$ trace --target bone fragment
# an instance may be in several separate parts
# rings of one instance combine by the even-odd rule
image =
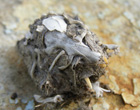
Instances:
[[[50,72],[54,66],[59,58],[64,54],[65,54],[65,51],[63,49],[56,57],[52,63],[49,69]]]
[[[87,76],[87,78],[85,78],[85,80],[88,86],[92,89],[92,85],[90,80]]]

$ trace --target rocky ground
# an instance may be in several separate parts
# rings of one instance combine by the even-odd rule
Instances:
[[[104,93],[104,97],[97,99],[91,99],[89,106],[93,108],[93,110],[139,110],[140,108],[140,68],[140,48],[139,44],[140,40],[140,5],[139,0],[75,0],[36,0],[0,0],[0,110],[35,110],[35,103],[33,99],[33,94],[38,94],[39,92],[32,81],[27,73],[26,69],[23,65],[18,55],[15,50],[15,46],[17,41],[24,37],[24,35],[28,29],[29,24],[33,23],[33,20],[48,12],[53,11],[59,13],[66,13],[78,15],[93,32],[97,34],[102,42],[111,44],[112,43],[116,44],[120,46],[120,55],[112,57],[109,61],[109,64],[106,75],[101,77],[100,81],[110,87],[114,93]],[[78,105],[73,102],[63,110],[73,110]],[[18,96],[14,101],[10,98],[12,93],[16,92]]]

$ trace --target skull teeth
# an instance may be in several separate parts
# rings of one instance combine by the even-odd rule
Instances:
[[[85,78],[85,80],[88,86],[92,89],[92,85],[90,80],[87,76],[87,78]]]

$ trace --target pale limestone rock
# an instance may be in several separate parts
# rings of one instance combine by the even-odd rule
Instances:
[[[140,100],[133,95],[129,93],[125,92],[121,94],[123,99],[126,104],[131,104],[133,106],[138,106],[140,104]]]
[[[110,74],[109,78],[111,82],[110,81],[109,87],[116,93],[118,93],[120,89],[116,81],[116,80],[115,76],[111,75]]]
[[[134,91],[134,95],[140,95],[140,78],[135,78],[133,79]]]
[[[110,42],[114,41],[115,42],[121,46],[121,57],[117,58],[115,56],[116,60],[112,59],[110,62],[112,66],[108,73],[109,75],[113,75],[116,79],[116,81],[118,81],[117,76],[118,76],[123,79],[125,77],[128,79],[128,84],[126,87],[126,82],[122,80],[122,83],[119,79],[118,87],[124,92],[129,89],[130,92],[133,92],[132,75],[137,76],[138,79],[139,77],[139,69],[140,65],[139,60],[140,57],[139,52],[134,46],[130,45],[131,49],[128,49],[126,45],[130,44],[131,41],[138,49],[139,43],[139,36],[140,34],[136,33],[137,30],[139,32],[140,25],[139,14],[140,7],[139,6],[139,0],[118,0],[115,2],[112,0],[103,0],[101,1],[97,0],[91,1],[93,0],[82,0],[72,1],[70,0],[62,2],[61,0],[58,2],[55,0],[25,0],[20,3],[21,4],[17,3],[14,2],[18,0],[14,0],[13,2],[7,2],[7,0],[4,0],[2,4],[0,4],[2,8],[2,10],[7,10],[5,11],[1,11],[0,13],[3,13],[0,18],[3,23],[3,20],[8,23],[4,25],[7,27],[10,28],[13,23],[11,22],[11,18],[16,18],[16,20],[18,20],[16,28],[12,29],[14,32],[19,33],[17,36],[18,39],[22,39],[19,37],[23,35],[27,29],[28,25],[29,24],[36,18],[41,14],[50,11],[59,12],[61,13],[65,11],[71,13],[78,13],[83,20],[90,26],[90,29],[96,30],[97,35],[102,36],[104,36],[100,39],[103,39],[105,43],[106,42]],[[5,91],[5,96],[8,96],[7,92],[12,92],[11,86],[12,87],[11,81],[10,84],[7,79],[8,77],[14,73],[15,73],[16,67],[8,69],[7,62],[8,62],[5,57],[3,59],[3,54],[7,48],[12,46],[15,45],[16,41],[12,38],[10,34],[5,36],[2,32],[3,32],[3,27],[1,24],[0,49],[1,56],[0,65],[0,76],[1,76],[0,80],[3,85],[5,90],[0,90]],[[131,104],[123,106],[119,109],[120,105],[118,102],[115,106],[115,107],[118,106],[118,108],[112,108],[115,110],[140,110],[140,106],[136,107],[132,107]],[[100,20],[97,17],[98,13],[100,13],[100,11],[105,11],[103,10],[107,8],[110,12],[106,17],[106,14],[104,19]],[[137,25],[137,27],[133,26],[134,25],[129,24],[129,20],[124,17],[130,14],[126,14],[124,15],[125,12],[131,13],[132,17],[128,17],[133,20],[134,17]],[[111,85],[111,89],[115,87],[111,84],[110,83],[110,79],[108,82],[108,78],[107,76],[105,80],[107,84]],[[4,107],[2,103],[0,101],[0,109],[5,109],[7,110],[9,108]],[[3,91],[2,95],[0,92],[0,100],[4,101]],[[11,9],[13,6],[8,6],[6,5],[10,3],[10,4],[14,3],[14,9],[14,10]],[[111,101],[117,102],[115,98],[111,100],[105,100],[108,102],[113,102]],[[102,103],[101,106],[97,105],[95,110],[100,110]],[[12,105],[7,103],[11,110],[14,105]],[[103,33],[103,30],[107,30],[108,34]],[[88,17],[84,17],[85,13],[88,13]],[[25,92],[22,87],[21,89],[25,95],[26,90]],[[76,10],[71,8],[72,6],[76,7]],[[123,74],[122,76],[122,71],[125,72],[125,76]],[[9,85],[8,87],[5,85],[8,83]],[[120,37],[119,39],[117,35],[121,36]],[[111,21],[113,22],[111,23],[107,23]],[[8,89],[6,88],[10,88],[10,90],[6,90]],[[109,97],[107,96],[103,96],[107,98]],[[137,95],[134,97],[137,98]],[[109,105],[112,107],[112,104]],[[133,40],[137,40],[137,42],[135,41]],[[96,102],[100,102],[99,100]],[[115,97],[119,97],[119,94],[118,96]],[[94,11],[93,9],[94,6]],[[27,12],[28,9],[28,14]],[[6,16],[9,15],[8,17]],[[6,84],[5,81],[7,82]]]

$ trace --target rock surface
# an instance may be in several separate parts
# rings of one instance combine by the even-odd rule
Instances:
[[[100,82],[107,84],[111,88],[114,93],[104,94],[103,98],[89,100],[86,100],[93,109],[108,110],[139,110],[140,108],[140,102],[139,104],[140,96],[139,86],[140,80],[140,69],[139,71],[140,63],[140,48],[139,44],[140,40],[140,14],[139,12],[140,8],[139,0],[99,0],[101,1],[95,0],[94,1],[88,0],[76,0],[78,1],[70,0],[65,1],[59,0],[53,0],[49,1],[45,0],[15,0],[11,1],[7,0],[0,0],[0,49],[0,109],[5,110],[9,110],[24,109],[27,105],[33,98],[33,94],[39,93],[29,76],[24,73],[27,71],[19,57],[16,53],[14,49],[17,41],[21,39],[28,29],[28,25],[32,23],[34,19],[39,17],[43,14],[52,11],[59,13],[65,12],[71,14],[77,14],[90,28],[90,30],[96,33],[104,43],[110,44],[114,43],[120,46],[120,52],[119,56],[115,56],[109,60],[109,64],[108,71],[107,75],[100,78]],[[77,105],[75,102],[71,102],[65,110],[74,109],[81,104]],[[19,95],[15,101],[10,101],[11,94],[15,92]],[[23,99],[28,101],[27,103],[23,103]]]

